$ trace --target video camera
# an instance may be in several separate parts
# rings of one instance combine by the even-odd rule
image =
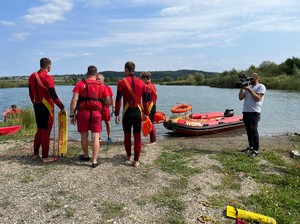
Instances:
[[[239,74],[239,81],[240,82],[236,83],[236,87],[239,88],[240,88],[250,85],[252,80],[254,80],[253,77],[246,77],[246,75],[244,74]]]

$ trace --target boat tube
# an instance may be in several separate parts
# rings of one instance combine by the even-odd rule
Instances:
[[[244,121],[243,123],[242,115],[234,115],[232,111],[229,115],[221,112],[210,112],[206,113],[199,113],[187,115],[185,114],[175,114],[169,117],[163,124],[165,128],[179,134],[188,135],[202,135],[216,133],[234,129],[240,128],[244,126]]]

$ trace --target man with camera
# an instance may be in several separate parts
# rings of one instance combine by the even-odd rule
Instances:
[[[240,87],[239,96],[239,100],[244,100],[243,109],[243,118],[248,138],[249,146],[245,149],[240,152],[246,153],[251,152],[249,156],[254,157],[258,155],[259,148],[259,144],[258,123],[260,119],[261,108],[263,103],[266,87],[262,84],[259,83],[259,77],[257,73],[253,73],[250,77],[244,79],[240,77],[240,82],[238,86]]]

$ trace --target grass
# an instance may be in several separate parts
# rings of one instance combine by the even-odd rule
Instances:
[[[230,175],[225,175],[223,179],[222,184],[214,187],[216,190],[229,190],[227,189],[234,190],[240,190],[241,188],[241,184],[235,180],[234,176]]]
[[[119,203],[105,202],[102,206],[104,207],[99,210],[103,212],[103,215],[104,219],[108,220],[113,218],[118,217],[125,215],[125,209],[124,211],[125,205],[123,203]]]
[[[182,175],[187,176],[198,173],[200,173],[203,171],[199,168],[195,168],[188,165],[189,161],[193,156],[196,152],[191,150],[185,150],[187,151],[181,150],[182,151],[176,150],[174,150],[174,147],[166,146],[160,156],[155,160],[155,164],[157,165],[164,171],[171,174]]]
[[[181,192],[175,188],[162,188],[162,191],[152,196],[152,201],[159,207],[164,207],[168,208],[168,210],[167,214],[164,214],[163,219],[163,220],[160,219],[161,223],[185,223],[183,213],[185,209],[185,204],[178,198],[181,196]]]
[[[253,177],[257,175],[261,170],[259,165],[258,164],[258,160],[245,156],[241,156],[240,154],[236,153],[227,153],[225,154],[220,154],[215,157],[222,163],[222,164],[224,168],[224,172],[225,172],[230,175],[234,175],[240,172],[245,173],[249,176]]]
[[[186,193],[188,186],[188,177],[194,174],[201,173],[203,170],[197,167],[193,167],[189,166],[189,162],[191,161],[193,157],[197,152],[193,150],[181,150],[180,147],[170,146],[164,146],[164,150],[158,158],[154,162],[160,169],[170,174],[178,176],[170,182],[170,187],[166,188],[165,186],[162,190],[156,194],[151,197],[152,201],[159,207],[164,207],[168,208],[167,214],[165,214],[160,222],[165,223],[185,223],[184,215],[183,214],[186,207],[185,203],[179,198]]]
[[[227,205],[233,205],[245,210],[250,210],[254,212],[275,218],[278,223],[294,224],[299,223],[300,211],[300,202],[299,198],[300,192],[300,169],[296,167],[299,165],[299,160],[294,160],[291,164],[282,159],[282,150],[278,149],[274,149],[269,151],[263,151],[258,158],[252,158],[233,152],[228,152],[211,155],[220,162],[222,166],[212,165],[208,168],[217,173],[223,174],[222,184],[212,187],[219,192],[225,193],[206,197],[210,207],[223,208]],[[188,186],[188,177],[192,176],[203,171],[199,168],[189,166],[189,162],[194,160],[202,152],[196,148],[188,149],[183,145],[170,145],[164,147],[163,151],[155,161],[155,163],[161,170],[177,177],[170,182],[170,187],[164,188],[152,197],[152,201],[160,207],[164,207],[168,208],[167,214],[165,214],[163,222],[168,223],[185,223],[183,213],[186,205],[180,199],[180,195],[184,194]],[[258,192],[249,196],[237,196],[234,200],[226,196],[226,192],[234,191],[238,193],[241,189],[241,178],[250,178],[258,184]],[[295,148],[300,148],[300,136],[295,136],[291,137],[291,141],[295,144]],[[201,194],[201,188],[193,190]]]
[[[5,209],[7,209],[11,204],[11,202],[10,201],[6,199],[2,199],[0,202],[0,208]]]
[[[30,175],[27,175],[23,176],[23,177],[21,181],[23,183],[27,183],[35,181],[34,180],[34,178]]]
[[[281,157],[276,154],[272,152],[267,152],[263,154],[263,158],[269,162],[277,166],[284,166],[286,165],[284,161],[281,158]]]
[[[48,212],[54,211],[62,207],[62,206],[58,200],[59,199],[53,198],[52,199],[52,200],[45,203],[44,208],[45,206],[45,211]]]
[[[300,169],[296,168],[296,164],[286,164],[279,155],[272,152],[266,152],[261,155],[263,159],[268,161],[270,165],[259,165],[257,159],[252,159],[242,156],[238,156],[234,154],[220,155],[217,157],[222,164],[226,173],[229,175],[229,179],[222,185],[225,189],[230,189],[235,181],[235,173],[242,172],[247,176],[253,178],[256,182],[261,183],[264,187],[260,190],[258,194],[255,194],[248,197],[242,196],[237,199],[237,200],[241,207],[247,208],[251,205],[255,212],[275,218],[278,223],[294,224],[299,223],[300,211],[300,202],[299,198],[300,192]],[[265,168],[276,171],[278,173],[266,173]],[[294,137],[293,140],[299,146],[299,137]]]
[[[74,216],[76,212],[76,210],[72,208],[67,208],[65,211],[65,215],[67,218],[71,218],[74,217]]]

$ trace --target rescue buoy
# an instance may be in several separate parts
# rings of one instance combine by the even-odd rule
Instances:
[[[171,112],[174,113],[184,113],[188,111],[192,110],[192,106],[189,104],[181,104],[177,105],[171,108]]]
[[[166,120],[166,114],[164,112],[160,111],[156,111],[154,115],[154,123],[158,124],[161,123],[165,122]]]

